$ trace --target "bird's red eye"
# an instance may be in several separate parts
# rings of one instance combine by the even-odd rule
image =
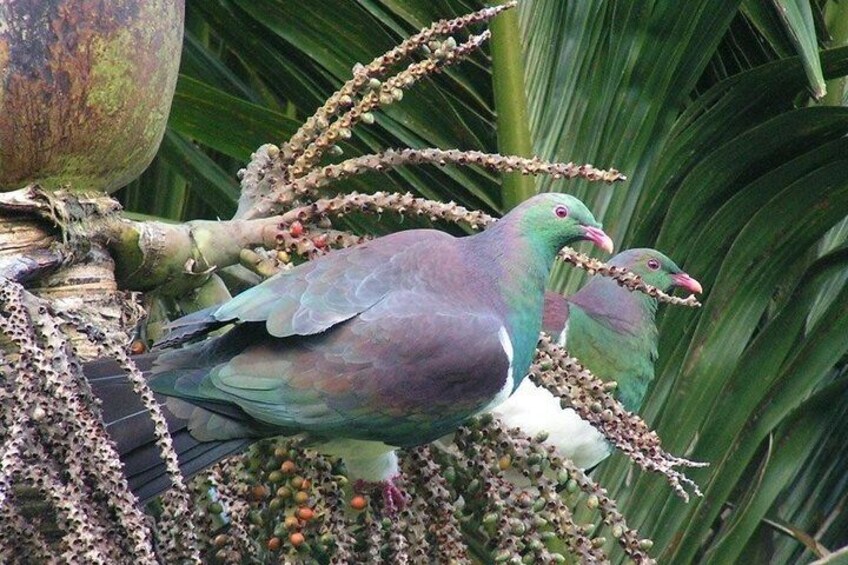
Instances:
[[[554,211],[555,215],[559,218],[565,218],[568,216],[569,212],[567,207],[563,205],[559,205],[555,207]]]
[[[654,259],[650,259],[647,263],[648,268],[652,270],[658,270],[660,266],[660,264],[658,260]]]

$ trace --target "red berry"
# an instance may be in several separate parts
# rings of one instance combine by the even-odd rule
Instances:
[[[325,234],[321,234],[313,239],[313,243],[317,249],[323,248],[327,246],[328,242],[328,236]]]
[[[296,512],[297,517],[302,520],[307,521],[311,520],[314,516],[314,512],[311,508],[307,507],[300,507]]]
[[[367,505],[367,501],[364,496],[359,495],[355,495],[350,502],[350,506],[355,510],[360,511],[365,509]]]

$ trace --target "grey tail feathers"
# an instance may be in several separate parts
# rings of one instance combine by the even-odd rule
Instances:
[[[157,349],[170,348],[203,338],[208,333],[231,323],[230,321],[220,321],[214,317],[214,313],[220,306],[213,306],[180,318],[169,323],[167,327],[170,331],[159,341],[153,345]]]
[[[103,416],[107,431],[117,447],[130,488],[143,503],[168,489],[171,485],[156,439],[154,427],[148,412],[132,389],[132,385],[116,363],[104,360],[86,364],[85,373],[95,394],[101,399]],[[167,421],[182,472],[187,477],[191,476],[231,454],[241,451],[254,440],[245,438],[216,441],[198,441],[191,436],[188,429],[188,420],[177,416],[164,405],[164,397],[156,395]],[[133,357],[141,371],[148,371],[159,353],[154,353]]]

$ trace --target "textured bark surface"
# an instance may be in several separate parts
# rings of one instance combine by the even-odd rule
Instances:
[[[137,293],[118,289],[114,273],[114,262],[104,241],[95,238],[99,223],[116,223],[117,203],[104,196],[87,198],[77,193],[45,192],[32,188],[0,195],[0,280],[9,279],[23,284],[36,296],[46,299],[58,309],[76,314],[125,343],[130,343],[142,314]],[[68,336],[82,359],[97,357],[97,347],[89,339],[69,329]]]
[[[177,77],[183,32],[184,0],[5,0],[0,3],[0,190],[16,189],[32,181],[49,188],[68,184],[73,190],[115,191],[141,173],[151,161],[163,136]]]

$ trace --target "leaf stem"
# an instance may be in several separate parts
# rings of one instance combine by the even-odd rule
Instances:
[[[492,36],[491,46],[494,99],[497,113],[498,151],[503,154],[532,157],[532,143],[527,112],[518,12],[513,9],[499,15],[491,24]],[[534,179],[517,173],[509,173],[504,176],[502,188],[502,200],[503,212],[507,211],[536,192]]]
[[[827,6],[825,16],[828,31],[832,37],[832,41],[829,47],[840,47],[848,44],[848,3],[844,3],[830,2]],[[827,105],[840,106],[848,103],[848,79],[845,77],[838,77],[827,82],[828,93],[822,100],[822,105]]]

